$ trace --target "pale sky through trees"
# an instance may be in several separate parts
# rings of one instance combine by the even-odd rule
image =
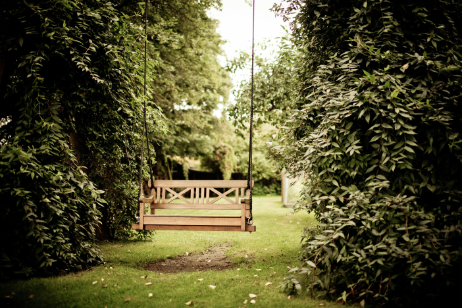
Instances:
[[[220,21],[218,31],[227,43],[223,47],[228,59],[232,59],[241,50],[251,53],[252,23],[252,6],[245,2],[251,2],[251,0],[223,0],[223,4],[222,11],[214,10],[210,11],[209,16]],[[255,37],[256,53],[262,52],[258,48],[257,44],[267,40],[274,42],[276,38],[281,36],[285,33],[281,26],[284,24],[281,17],[276,18],[274,14],[270,9],[276,1],[279,4],[280,0],[256,0],[255,9]],[[245,70],[232,75],[234,88],[244,79],[250,75],[250,69]],[[263,52],[265,56],[270,56],[271,47]],[[222,65],[226,65],[226,59],[221,59]],[[230,101],[235,102],[231,92]],[[216,115],[221,114],[221,111],[216,110]]]

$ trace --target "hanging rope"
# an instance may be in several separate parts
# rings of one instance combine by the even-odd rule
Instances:
[[[148,134],[147,130],[146,109],[146,93],[147,81],[146,83],[147,77],[147,28],[148,0],[145,0],[145,31],[144,66],[144,94],[143,117],[143,130],[142,137],[141,154],[139,182],[138,201],[141,195],[142,183],[143,178],[142,177],[143,172],[142,171],[144,155],[144,138],[146,138],[146,143],[148,152],[148,156],[149,168],[150,174],[151,186],[153,186],[153,177],[152,162],[150,152]]]
[[[146,101],[147,89],[146,91],[147,85],[147,38],[148,40],[147,33],[147,26],[148,22],[147,18],[148,14],[148,0],[146,0],[145,3],[145,47],[144,68],[144,94],[145,98],[144,103],[144,123],[145,129],[144,127],[145,133],[148,153],[148,157],[149,169],[150,173],[151,187],[153,187],[153,176],[152,161],[150,151],[148,135],[147,127],[146,112]]]
[[[252,161],[252,155],[253,133],[253,117],[254,107],[253,103],[254,97],[254,37],[255,15],[255,0],[253,0],[253,4],[252,6],[253,10],[252,27],[252,55],[251,78],[251,97],[250,120],[250,126],[249,149],[249,157],[248,168],[247,187],[250,191],[250,216],[248,219],[248,224],[252,224],[253,220],[252,205],[252,168],[253,170]]]

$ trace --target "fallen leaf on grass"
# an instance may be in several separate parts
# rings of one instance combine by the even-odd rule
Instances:
[[[132,300],[130,299],[132,298],[129,297],[125,298],[125,300],[126,302],[130,302]]]
[[[265,286],[269,286],[273,284],[271,282],[267,282],[265,285]]]
[[[114,287],[118,287],[118,284],[115,284]]]
[[[291,267],[287,266],[287,269],[291,269]]]
[[[256,269],[256,271],[261,271],[263,269]]]
[[[176,285],[172,285],[172,287],[176,287]]]
[[[141,276],[140,278],[143,279],[147,278],[147,275],[143,275],[145,276]]]
[[[188,306],[194,305],[194,302],[193,301],[189,301],[184,304]]]
[[[102,288],[107,288],[109,286],[105,285],[102,285]]]
[[[198,281],[203,281],[203,279],[198,279]]]
[[[258,296],[254,294],[249,294],[249,297],[252,298],[258,298]]]
[[[149,282],[144,284],[147,286],[153,285],[152,284],[152,282]]]
[[[31,299],[35,296],[32,294],[27,298]]]
[[[104,278],[101,278],[102,283],[104,280]]]
[[[272,267],[267,267],[272,269],[274,268]]]
[[[251,300],[250,302],[251,304],[255,304],[257,302],[255,300]]]
[[[154,295],[151,293],[149,293],[148,296],[151,297]]]
[[[360,303],[361,308],[362,307],[365,307],[365,300],[363,299]]]
[[[259,283],[260,282],[256,281],[253,283],[258,285]]]
[[[98,283],[98,281],[94,281],[92,284],[94,285]]]
[[[247,304],[248,302],[247,298],[243,303],[243,304]]]
[[[325,306],[323,305],[325,304],[321,303],[317,306]]]
[[[212,289],[215,289],[217,287],[213,285],[209,285],[208,287]]]
[[[258,277],[258,275],[254,275],[254,277]]]
[[[291,296],[288,296],[289,301],[291,298]]]

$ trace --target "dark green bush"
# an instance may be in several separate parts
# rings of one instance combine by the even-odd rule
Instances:
[[[110,232],[122,234],[127,233],[137,211],[136,188],[137,168],[140,164],[135,159],[138,153],[141,127],[140,92],[142,81],[139,67],[141,56],[133,52],[142,42],[141,32],[136,28],[109,2],[99,0],[77,1],[48,1],[6,1],[0,8],[0,48],[0,119],[2,123],[0,134],[0,198],[2,206],[0,217],[0,229],[2,236],[0,273],[5,275],[22,274],[48,274],[91,266],[101,260],[95,241],[96,231],[108,237]],[[157,119],[157,114],[151,113],[150,120]],[[103,192],[105,201],[100,197]]]
[[[264,181],[256,182],[253,188],[252,194],[256,196],[261,196],[273,194],[280,194],[281,192],[281,185],[280,180],[276,179],[276,181],[270,181],[270,183],[266,183],[269,181]]]
[[[426,305],[432,298],[442,300],[446,291],[451,290],[460,279],[457,274],[462,263],[462,181],[461,120],[462,116],[461,96],[462,22],[459,16],[462,6],[460,1],[307,0],[289,2],[287,6],[276,8],[279,13],[291,17],[294,42],[301,53],[298,63],[299,97],[292,115],[282,128],[280,144],[273,152],[291,174],[305,174],[307,184],[298,208],[315,212],[320,221],[317,230],[306,229],[302,267],[293,270],[286,282],[287,289],[301,292],[304,285],[311,294],[346,301],[363,301],[374,306],[386,303],[394,306]]]

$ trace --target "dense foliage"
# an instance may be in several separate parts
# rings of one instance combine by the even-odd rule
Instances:
[[[254,91],[254,114],[255,120],[254,125],[257,132],[265,124],[269,124],[274,127],[278,128],[284,124],[290,114],[297,96],[298,82],[296,75],[296,66],[299,53],[296,46],[291,42],[291,36],[288,34],[275,43],[277,50],[273,51],[270,58],[266,58],[258,52],[255,58]],[[250,117],[251,80],[243,80],[235,91],[236,103],[228,108],[229,114],[233,121],[234,126],[242,133],[247,130]],[[228,62],[228,70],[234,71],[245,68],[250,71],[250,55],[245,52],[241,52],[240,56]],[[257,51],[268,48],[271,43],[262,43],[257,45]]]
[[[461,92],[462,25],[459,16],[462,6],[461,1],[313,0],[290,0],[274,9],[291,22],[292,38],[298,52],[295,62],[298,98],[291,106],[293,110],[282,127],[273,152],[290,173],[304,175],[307,184],[298,208],[315,212],[320,221],[318,228],[305,230],[301,267],[293,269],[285,284],[287,290],[297,292],[307,291],[313,295],[347,301],[365,301],[366,305],[425,305],[431,302],[440,304],[457,290],[455,284],[460,280],[462,232],[461,180],[459,175],[462,170],[461,129],[459,122],[462,117]]]
[[[279,128],[289,116],[296,97],[296,89],[297,81],[295,74],[296,49],[290,40],[288,35],[277,41],[277,50],[272,53],[268,59],[261,52],[271,46],[271,42],[262,42],[256,45],[254,84],[254,127],[253,150],[253,177],[255,181],[253,195],[279,194],[281,190],[281,163],[269,156],[268,145],[274,143],[273,139]],[[250,117],[251,79],[241,81],[233,94],[236,98],[236,104],[230,104],[227,110],[234,126],[236,135],[246,139],[248,144],[248,136]],[[241,51],[237,57],[228,61],[227,68],[230,72],[251,71],[251,55],[245,51]],[[246,161],[248,157],[248,146],[239,153],[240,157],[239,161]],[[246,174],[247,163],[238,165],[237,171]]]
[[[218,110],[220,104],[226,105],[231,82],[228,72],[223,69],[218,60],[218,56],[222,54],[221,46],[224,42],[217,32],[218,22],[207,15],[207,10],[221,7],[221,1],[217,0],[196,1],[186,0],[166,0],[153,2],[148,13],[148,56],[157,62],[148,81],[151,98],[162,111],[165,117],[164,121],[169,133],[165,135],[151,133],[150,138],[157,160],[155,172],[158,178],[171,179],[172,165],[175,161],[181,161],[187,158],[195,158],[206,157],[212,160],[218,157],[222,166],[230,166],[225,154],[216,156],[216,152],[224,152],[223,144],[219,133],[223,131],[227,124],[214,115],[214,110]],[[122,10],[131,14],[139,9],[137,1],[126,0]]]
[[[3,238],[9,240],[1,246],[2,271],[28,274],[35,271],[46,273],[88,266],[100,260],[95,243],[95,228],[103,238],[111,237],[118,233],[123,235],[133,222],[137,208],[135,180],[139,163],[135,158],[139,153],[141,118],[141,54],[137,53],[144,41],[139,28],[130,22],[130,16],[122,16],[110,2],[97,0],[81,1],[51,1],[10,1],[2,4],[0,19],[0,60],[2,64],[0,118],[7,119],[1,129],[2,147],[0,153],[0,194],[3,204],[0,224]],[[151,132],[159,129],[152,123],[160,118],[158,109],[151,109],[148,128]]]

